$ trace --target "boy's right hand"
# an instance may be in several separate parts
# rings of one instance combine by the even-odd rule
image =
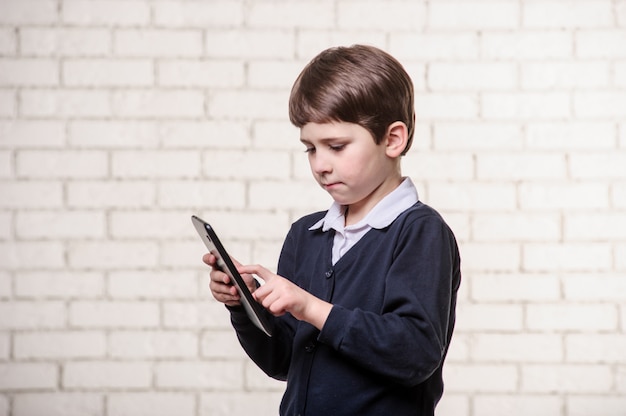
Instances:
[[[216,257],[209,252],[202,257],[203,262],[211,267],[209,287],[214,298],[218,301],[223,303],[228,306],[236,306],[240,305],[240,296],[236,288],[231,281],[230,277],[219,268],[216,263]],[[255,281],[251,275],[243,274],[242,276],[251,293],[256,289],[256,285]],[[240,267],[240,263],[231,258],[236,267]]]

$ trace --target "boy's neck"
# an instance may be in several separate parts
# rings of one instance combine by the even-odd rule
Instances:
[[[367,215],[378,203],[397,188],[401,184],[403,180],[402,176],[398,176],[384,182],[368,196],[365,200],[352,204],[344,206],[345,210],[344,209],[345,226],[353,225],[357,223],[367,216]]]

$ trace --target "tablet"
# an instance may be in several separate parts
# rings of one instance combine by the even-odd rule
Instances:
[[[227,274],[239,293],[240,297],[240,301],[247,313],[251,321],[268,336],[272,336],[271,326],[268,320],[263,307],[253,297],[241,276],[232,262],[230,257],[224,248],[212,227],[206,222],[196,216],[192,216],[191,218],[194,226],[210,253],[216,257],[218,266],[220,270]]]

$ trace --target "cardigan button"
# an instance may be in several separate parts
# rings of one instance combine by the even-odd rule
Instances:
[[[327,271],[326,270],[325,275],[327,279],[331,278],[333,274],[333,270],[331,269]]]
[[[308,344],[304,347],[304,348],[307,353],[310,353],[314,351],[315,347],[316,346],[312,343]]]

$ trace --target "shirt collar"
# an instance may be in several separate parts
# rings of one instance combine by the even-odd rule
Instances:
[[[391,224],[400,214],[420,200],[417,191],[410,177],[406,177],[399,186],[377,203],[371,211],[360,221],[356,224],[349,226],[349,228],[359,228],[365,226],[379,229],[384,228]],[[321,229],[325,232],[332,228],[338,231],[344,231],[345,218],[344,217],[345,207],[334,201],[323,218],[308,229],[311,230]]]

